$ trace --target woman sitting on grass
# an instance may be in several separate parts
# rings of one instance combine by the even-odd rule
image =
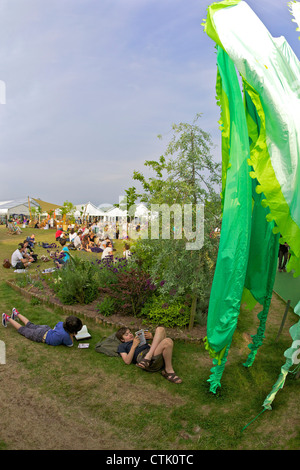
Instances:
[[[87,234],[83,236],[82,241],[81,249],[82,251],[91,252],[90,246],[90,242],[88,234]]]
[[[9,322],[19,333],[28,339],[37,342],[42,342],[52,346],[64,345],[69,347],[73,346],[73,338],[82,328],[82,323],[80,319],[74,316],[70,316],[66,318],[65,322],[58,322],[53,329],[47,325],[37,325],[29,321],[26,317],[22,315],[13,307],[11,316],[4,313],[2,315],[2,324],[5,328]],[[24,325],[24,327],[15,320],[20,319]]]
[[[66,239],[61,239],[60,242],[61,246],[63,247],[60,253],[59,254],[59,258],[55,259],[55,261],[56,267],[60,269],[61,268],[66,265],[70,258],[70,255],[68,247],[64,245],[66,245]]]
[[[112,244],[110,240],[106,241],[106,248],[103,250],[101,258],[102,260],[107,258],[111,260],[113,260],[113,251]]]

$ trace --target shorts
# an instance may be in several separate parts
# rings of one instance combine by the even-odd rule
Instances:
[[[16,269],[25,269],[25,268],[24,264],[20,261],[19,260],[13,268]]]
[[[21,326],[18,330],[19,333],[24,336],[28,339],[37,342],[43,342],[43,338],[46,332],[50,330],[52,328],[47,325],[36,325],[29,321],[28,322],[25,326]]]
[[[164,368],[164,361],[163,356],[164,355],[160,354],[156,356],[151,357],[153,358],[152,359],[151,363],[147,366],[143,367],[143,369],[149,372],[157,372]],[[137,364],[142,360],[149,350],[150,349],[145,349],[138,354],[136,361]]]

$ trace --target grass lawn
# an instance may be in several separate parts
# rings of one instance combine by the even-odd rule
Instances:
[[[6,364],[0,365],[0,393],[1,407],[0,450],[42,449],[131,450],[185,450],[298,449],[300,444],[299,433],[299,381],[290,374],[283,389],[277,394],[272,411],[266,411],[243,432],[243,427],[262,411],[262,404],[277,379],[285,359],[283,353],[292,344],[288,329],[299,319],[290,309],[284,330],[277,343],[275,340],[285,308],[285,303],[274,294],[266,330],[264,345],[260,348],[253,366],[248,370],[241,365],[247,359],[250,336],[256,332],[258,307],[250,314],[242,310],[222,380],[222,387],[216,395],[209,393],[208,382],[212,362],[203,346],[177,341],[174,348],[174,369],[183,379],[181,386],[168,383],[159,373],[151,374],[142,371],[132,365],[126,366],[120,358],[110,358],[95,352],[94,347],[101,337],[112,332],[112,328],[97,324],[92,320],[84,320],[92,336],[89,349],[52,347],[31,342],[18,334],[12,327],[0,328],[0,339],[6,344]],[[60,312],[27,300],[6,285],[5,280],[23,275],[3,268],[0,264],[0,299],[2,312],[10,312],[13,306],[34,322],[53,326],[64,317]],[[54,231],[24,229],[21,235],[8,235],[5,228],[0,225],[0,259],[9,258],[19,242],[34,232],[38,241],[54,242]],[[122,252],[123,240],[116,243],[118,252]],[[37,247],[37,254],[47,254],[43,248]],[[92,256],[82,252],[81,256]]]

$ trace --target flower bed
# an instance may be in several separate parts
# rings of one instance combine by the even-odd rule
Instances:
[[[15,278],[14,280],[6,280],[7,284],[15,290],[21,293],[25,297],[29,299],[34,298],[44,303],[50,307],[60,309],[63,313],[68,315],[73,314],[85,318],[93,319],[96,323],[100,323],[105,325],[119,327],[124,326],[128,326],[133,329],[139,329],[144,326],[144,320],[145,319],[119,313],[114,313],[108,317],[101,315],[98,311],[99,298],[88,304],[83,304],[65,305],[58,298],[45,280],[41,280],[40,288],[37,286],[30,284],[21,287],[17,285]],[[177,339],[192,342],[201,342],[206,335],[206,327],[197,325],[190,330],[181,328],[166,328],[167,335],[173,339]],[[147,322],[147,326],[155,328],[155,324],[150,325]]]

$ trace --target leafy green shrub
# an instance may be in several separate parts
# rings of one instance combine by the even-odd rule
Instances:
[[[179,302],[188,295],[195,299],[194,304],[190,302],[190,320],[189,324],[193,326],[195,319],[202,322],[205,321],[206,315],[204,315],[208,308],[210,293],[214,272],[217,252],[216,247],[218,240],[213,239],[209,239],[201,250],[186,250],[186,241],[182,239],[174,240],[149,240],[145,239],[137,240],[134,246],[134,256],[137,260],[141,268],[147,271],[150,277],[157,280],[159,295],[163,298],[171,297]]]
[[[117,274],[117,268],[116,266],[114,267],[112,262],[109,260],[105,261],[103,261],[99,262],[98,267],[98,286],[101,287],[107,287],[116,282]]]
[[[31,297],[30,300],[30,305],[39,305],[41,304],[41,300],[39,298],[35,297]]]
[[[98,294],[98,271],[95,265],[88,261],[74,257],[66,266],[55,273],[53,286],[58,297],[63,304],[73,304],[77,303],[84,304],[88,304],[97,298]]]
[[[100,314],[106,317],[112,315],[116,310],[116,304],[115,300],[110,297],[106,297],[100,302],[102,303],[97,304],[97,309]]]
[[[22,277],[18,277],[15,282],[18,287],[22,288],[26,287],[29,283],[29,282],[25,275],[23,273]]]
[[[66,266],[54,273],[52,280],[47,281],[49,286],[52,288],[62,303],[71,305],[76,303],[87,304],[95,300],[99,295],[99,288],[103,292],[111,286],[115,286],[119,284],[119,277],[123,274],[127,277],[127,271],[130,269],[128,261],[121,258],[115,262],[108,260],[99,260],[95,263],[87,259],[83,259],[72,255],[72,257]],[[108,311],[112,313],[112,302]],[[103,312],[105,306],[104,303]]]
[[[167,327],[184,327],[189,324],[190,310],[189,306],[182,300],[177,300],[173,302],[167,302],[160,296],[153,296],[147,301],[141,311],[139,316],[143,316],[151,323],[155,325],[161,325]]]
[[[16,276],[15,281],[16,285],[22,288],[26,287],[33,284],[33,281],[31,273],[26,272],[21,274],[19,274]]]

